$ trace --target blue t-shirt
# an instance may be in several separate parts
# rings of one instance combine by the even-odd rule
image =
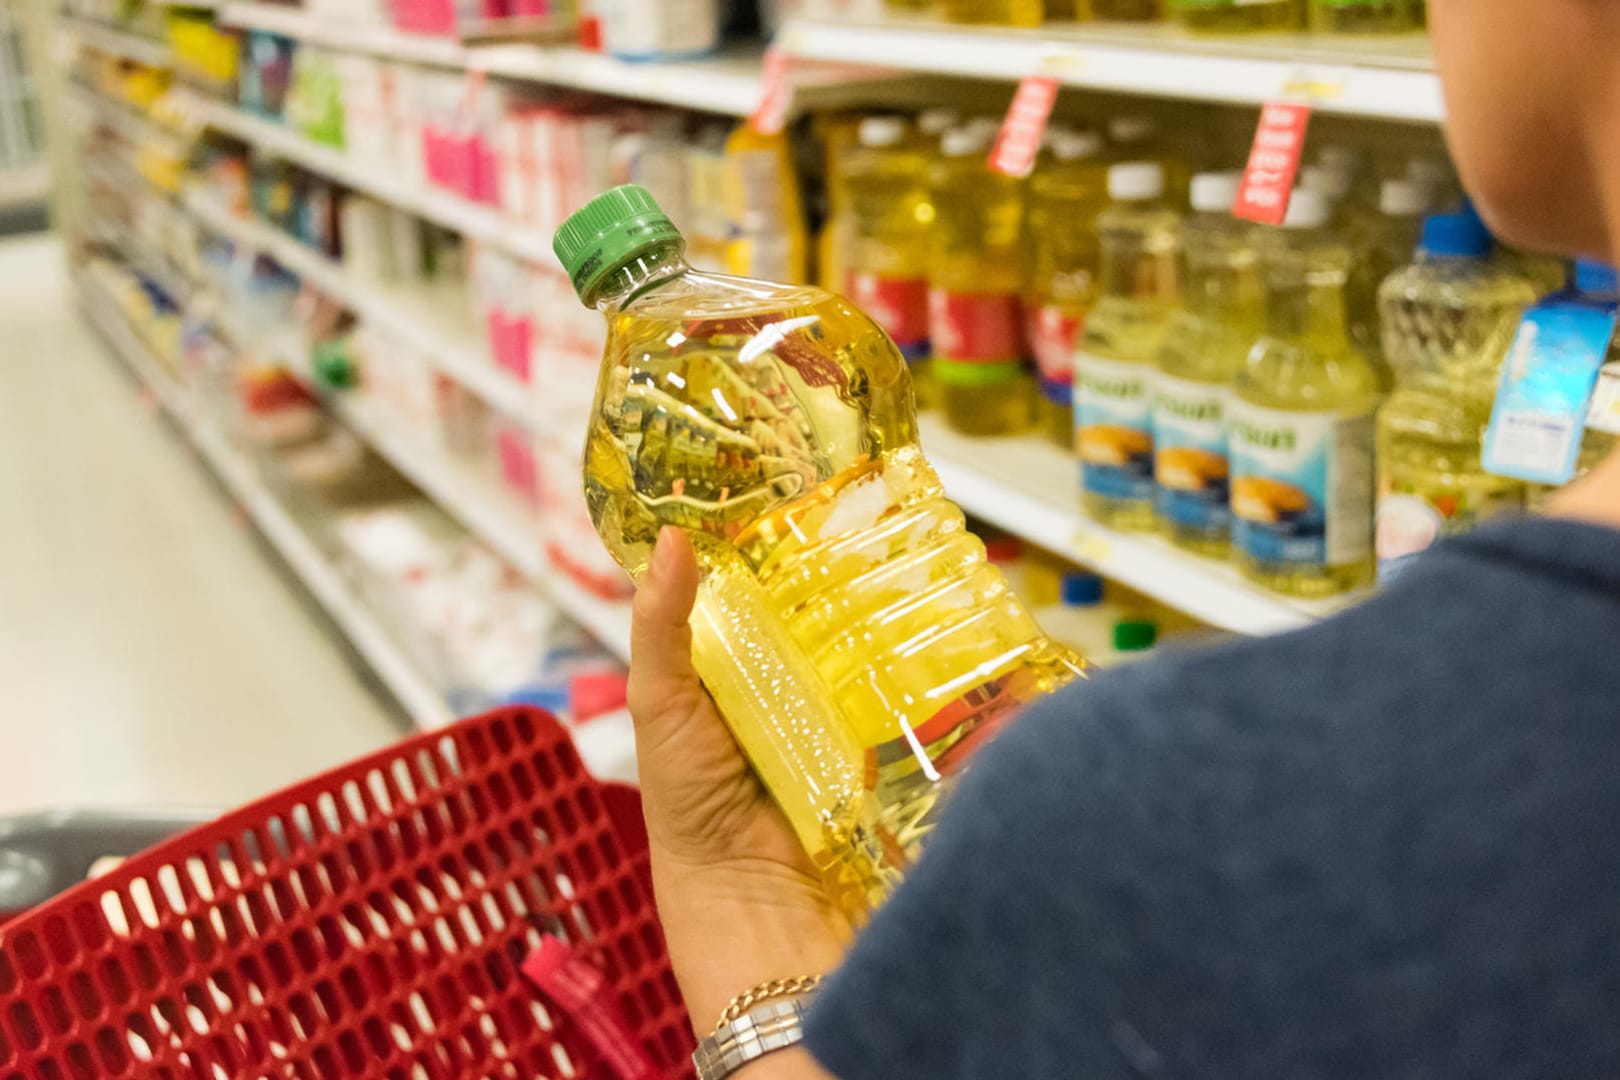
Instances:
[[[1389,592],[1341,616],[1300,632],[1172,658],[1098,677],[1037,705],[977,759],[919,867],[867,929],[812,1011],[807,1043],[839,1080],[1108,1080],[1145,1077],[1179,1080],[1575,1080],[1620,1077],[1620,532],[1568,522],[1524,520],[1445,544],[1416,563]]]

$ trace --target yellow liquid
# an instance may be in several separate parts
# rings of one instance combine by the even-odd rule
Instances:
[[[1190,31],[1202,33],[1238,33],[1294,30],[1303,27],[1304,13],[1300,0],[1270,0],[1260,3],[1213,0],[1173,0],[1178,21]]]
[[[585,463],[586,499],[599,532],[618,561],[639,578],[660,526],[677,525],[692,537],[705,573],[694,618],[694,662],[734,734],[842,904],[854,913],[880,902],[915,859],[965,758],[1022,704],[1081,675],[1083,662],[1046,638],[988,561],[918,447],[909,377],[900,353],[871,321],[841,298],[816,289],[698,274],[672,258],[603,303],[611,329]]]
[[[1024,248],[1028,254],[1026,319],[1038,375],[1037,427],[1051,442],[1072,454],[1075,450],[1073,395],[1073,356],[1078,336],[1094,303],[1101,256],[1094,218],[1106,202],[1106,165],[1096,160],[1065,161],[1043,160],[1029,179]]]
[[[1373,33],[1396,33],[1420,30],[1423,26],[1422,9],[1412,0],[1309,0],[1309,26],[1312,31],[1320,33],[1354,34]]]
[[[938,406],[940,395],[929,363],[927,290],[929,286],[928,254],[936,215],[930,187],[931,158],[923,147],[913,142],[894,147],[853,149],[842,166],[841,181],[849,221],[845,280],[837,288],[866,310],[900,347],[909,362],[919,409]]]
[[[1382,395],[1378,368],[1350,343],[1346,286],[1353,261],[1352,248],[1328,231],[1276,231],[1263,247],[1267,288],[1267,333],[1252,350],[1236,383],[1238,405],[1234,427],[1233,513],[1236,518],[1233,559],[1249,578],[1277,593],[1301,597],[1319,597],[1342,593],[1372,582],[1375,572],[1373,541],[1374,459],[1372,419]],[[1247,477],[1237,461],[1244,448],[1243,417],[1257,409],[1272,417],[1296,418],[1299,425],[1337,423],[1351,433],[1332,453],[1337,480],[1325,496],[1333,505],[1313,509],[1331,519],[1326,531],[1355,556],[1337,558],[1330,538],[1326,557],[1320,563],[1259,557],[1241,542],[1241,530],[1250,525],[1273,526],[1312,511],[1310,493],[1271,477]]]
[[[1023,181],[990,171],[982,155],[975,154],[938,160],[933,169],[932,199],[934,219],[929,250],[932,369],[947,422],[958,431],[973,436],[1006,436],[1026,431],[1034,421],[1034,381],[1024,363],[1021,256],[1024,203]]]
[[[1222,426],[1231,389],[1264,322],[1264,290],[1258,253],[1247,224],[1223,214],[1196,214],[1184,224],[1185,308],[1174,318],[1156,360],[1161,379],[1155,411],[1155,451],[1156,509],[1161,529],[1172,542],[1189,551],[1211,557],[1224,557],[1229,551],[1230,523],[1225,490],[1231,475],[1225,438],[1198,429]],[[1199,400],[1211,411],[1189,424],[1186,410],[1174,406]],[[1187,385],[1188,394],[1173,393],[1174,380]],[[1177,438],[1177,431],[1195,432],[1193,439]]]
[[[1099,20],[1118,21],[1156,21],[1164,18],[1164,0],[1093,0],[1093,16]]]
[[[1161,203],[1118,204],[1099,215],[1097,226],[1101,251],[1099,299],[1088,317],[1076,363],[1077,438],[1082,464],[1084,510],[1096,521],[1116,528],[1146,531],[1156,527],[1152,481],[1151,388],[1154,367],[1179,299],[1180,222],[1177,214]],[[1145,385],[1144,420],[1139,425],[1122,425],[1087,415],[1088,400],[1117,398],[1112,389],[1132,372]],[[1139,472],[1146,482],[1124,481],[1128,495],[1108,493],[1121,469]]]
[[[1049,23],[1054,22],[1078,22],[1087,21],[1092,18],[1092,0],[1046,0],[1044,7],[1045,20]]]
[[[1043,0],[935,0],[934,7],[937,14],[947,21],[968,24],[1026,27],[1039,27],[1045,18]]]

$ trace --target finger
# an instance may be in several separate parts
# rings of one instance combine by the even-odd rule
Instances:
[[[699,582],[699,569],[689,539],[678,528],[666,527],[659,534],[647,576],[634,597],[632,616],[632,659],[629,690],[632,712],[639,721],[676,706],[691,707],[694,695],[703,692],[691,659],[691,634],[689,622]]]

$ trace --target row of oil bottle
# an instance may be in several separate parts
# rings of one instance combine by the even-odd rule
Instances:
[[[888,10],[904,13],[926,13],[948,21],[970,24],[1033,27],[1046,23],[1098,20],[1134,22],[1151,22],[1172,18],[1189,31],[1218,34],[1291,31],[1309,28],[1312,32],[1350,34],[1419,32],[1426,24],[1426,0],[888,0]]]
[[[882,116],[865,118],[831,185],[833,217],[824,237],[823,264],[912,360],[920,405],[939,407],[950,425],[969,435],[1011,435],[1036,427],[1080,457],[1082,502],[1095,520],[1126,530],[1157,530],[1196,554],[1231,558],[1254,580],[1285,595],[1324,596],[1357,588],[1437,538],[1533,501],[1526,483],[1484,472],[1480,448],[1502,361],[1526,306],[1563,285],[1564,264],[1500,252],[1472,209],[1433,213],[1458,197],[1445,165],[1419,157],[1370,196],[1353,152],[1329,147],[1305,170],[1280,227],[1255,226],[1232,217],[1240,175],[1188,172],[1171,156],[1121,161],[1148,148],[1119,130],[1111,149],[1099,135],[1057,127],[1027,180],[986,168],[989,125]],[[1613,291],[1596,269],[1584,268],[1580,283],[1589,291]],[[1586,456],[1599,454],[1605,437],[1593,435]]]

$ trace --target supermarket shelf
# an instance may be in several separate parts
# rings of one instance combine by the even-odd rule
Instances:
[[[129,104],[108,96],[75,81],[69,81],[66,86],[67,97],[91,116],[117,131],[134,145],[153,143],[167,144],[176,156],[183,154],[182,135],[164,127]]]
[[[444,726],[455,718],[440,693],[419,673],[363,604],[355,597],[340,572],[290,516],[250,466],[212,426],[195,414],[179,386],[163,374],[137,335],[97,286],[82,280],[77,283],[81,305],[100,332],[154,394],[233,497],[240,503],[266,540],[278,552],[419,727],[427,730]]]
[[[937,416],[922,416],[923,446],[951,498],[970,514],[1052,552],[1072,559],[1100,574],[1218,628],[1255,637],[1306,626],[1353,603],[1358,597],[1325,602],[1296,601],[1276,596],[1250,583],[1226,563],[1189,555],[1159,538],[1110,530],[1087,519],[1078,510],[1078,471],[1074,459],[1037,438],[973,439],[952,432]]]
[[[0,210],[4,210],[34,205],[44,202],[52,185],[49,163],[43,162],[0,171]]]
[[[231,214],[214,200],[194,191],[186,191],[183,202],[187,209],[207,226],[244,245],[259,250],[372,323],[423,349],[437,369],[515,420],[528,420],[532,414],[530,390],[492,366],[479,340],[444,317],[435,315],[433,302],[369,282],[279,230],[258,221]]]
[[[403,33],[385,25],[312,15],[300,6],[282,3],[251,3],[225,3],[220,7],[218,21],[225,26],[272,33],[302,42],[338,50],[364,53],[395,60],[464,69],[471,51],[453,39]]]
[[[139,35],[111,25],[77,17],[63,16],[62,25],[71,31],[81,43],[112,55],[151,67],[166,68],[174,66],[171,51],[165,42]]]
[[[1091,90],[1255,106],[1278,99],[1309,101],[1319,111],[1414,123],[1440,123],[1444,118],[1444,105],[1429,46],[1423,38],[1325,40],[1318,36],[1277,36],[1249,39],[1191,37],[1171,26],[1091,26],[1023,31],[949,28],[923,20],[892,19],[873,23],[794,20],[777,37],[780,48],[800,59],[844,62],[1006,82],[1046,71],[1067,85]]]
[[[380,200],[409,211],[425,219],[544,266],[557,263],[547,238],[513,223],[497,211],[444,191],[436,190],[402,178],[396,169],[355,159],[340,149],[320,144],[291,129],[228,104],[180,90],[181,107],[192,119]]]

